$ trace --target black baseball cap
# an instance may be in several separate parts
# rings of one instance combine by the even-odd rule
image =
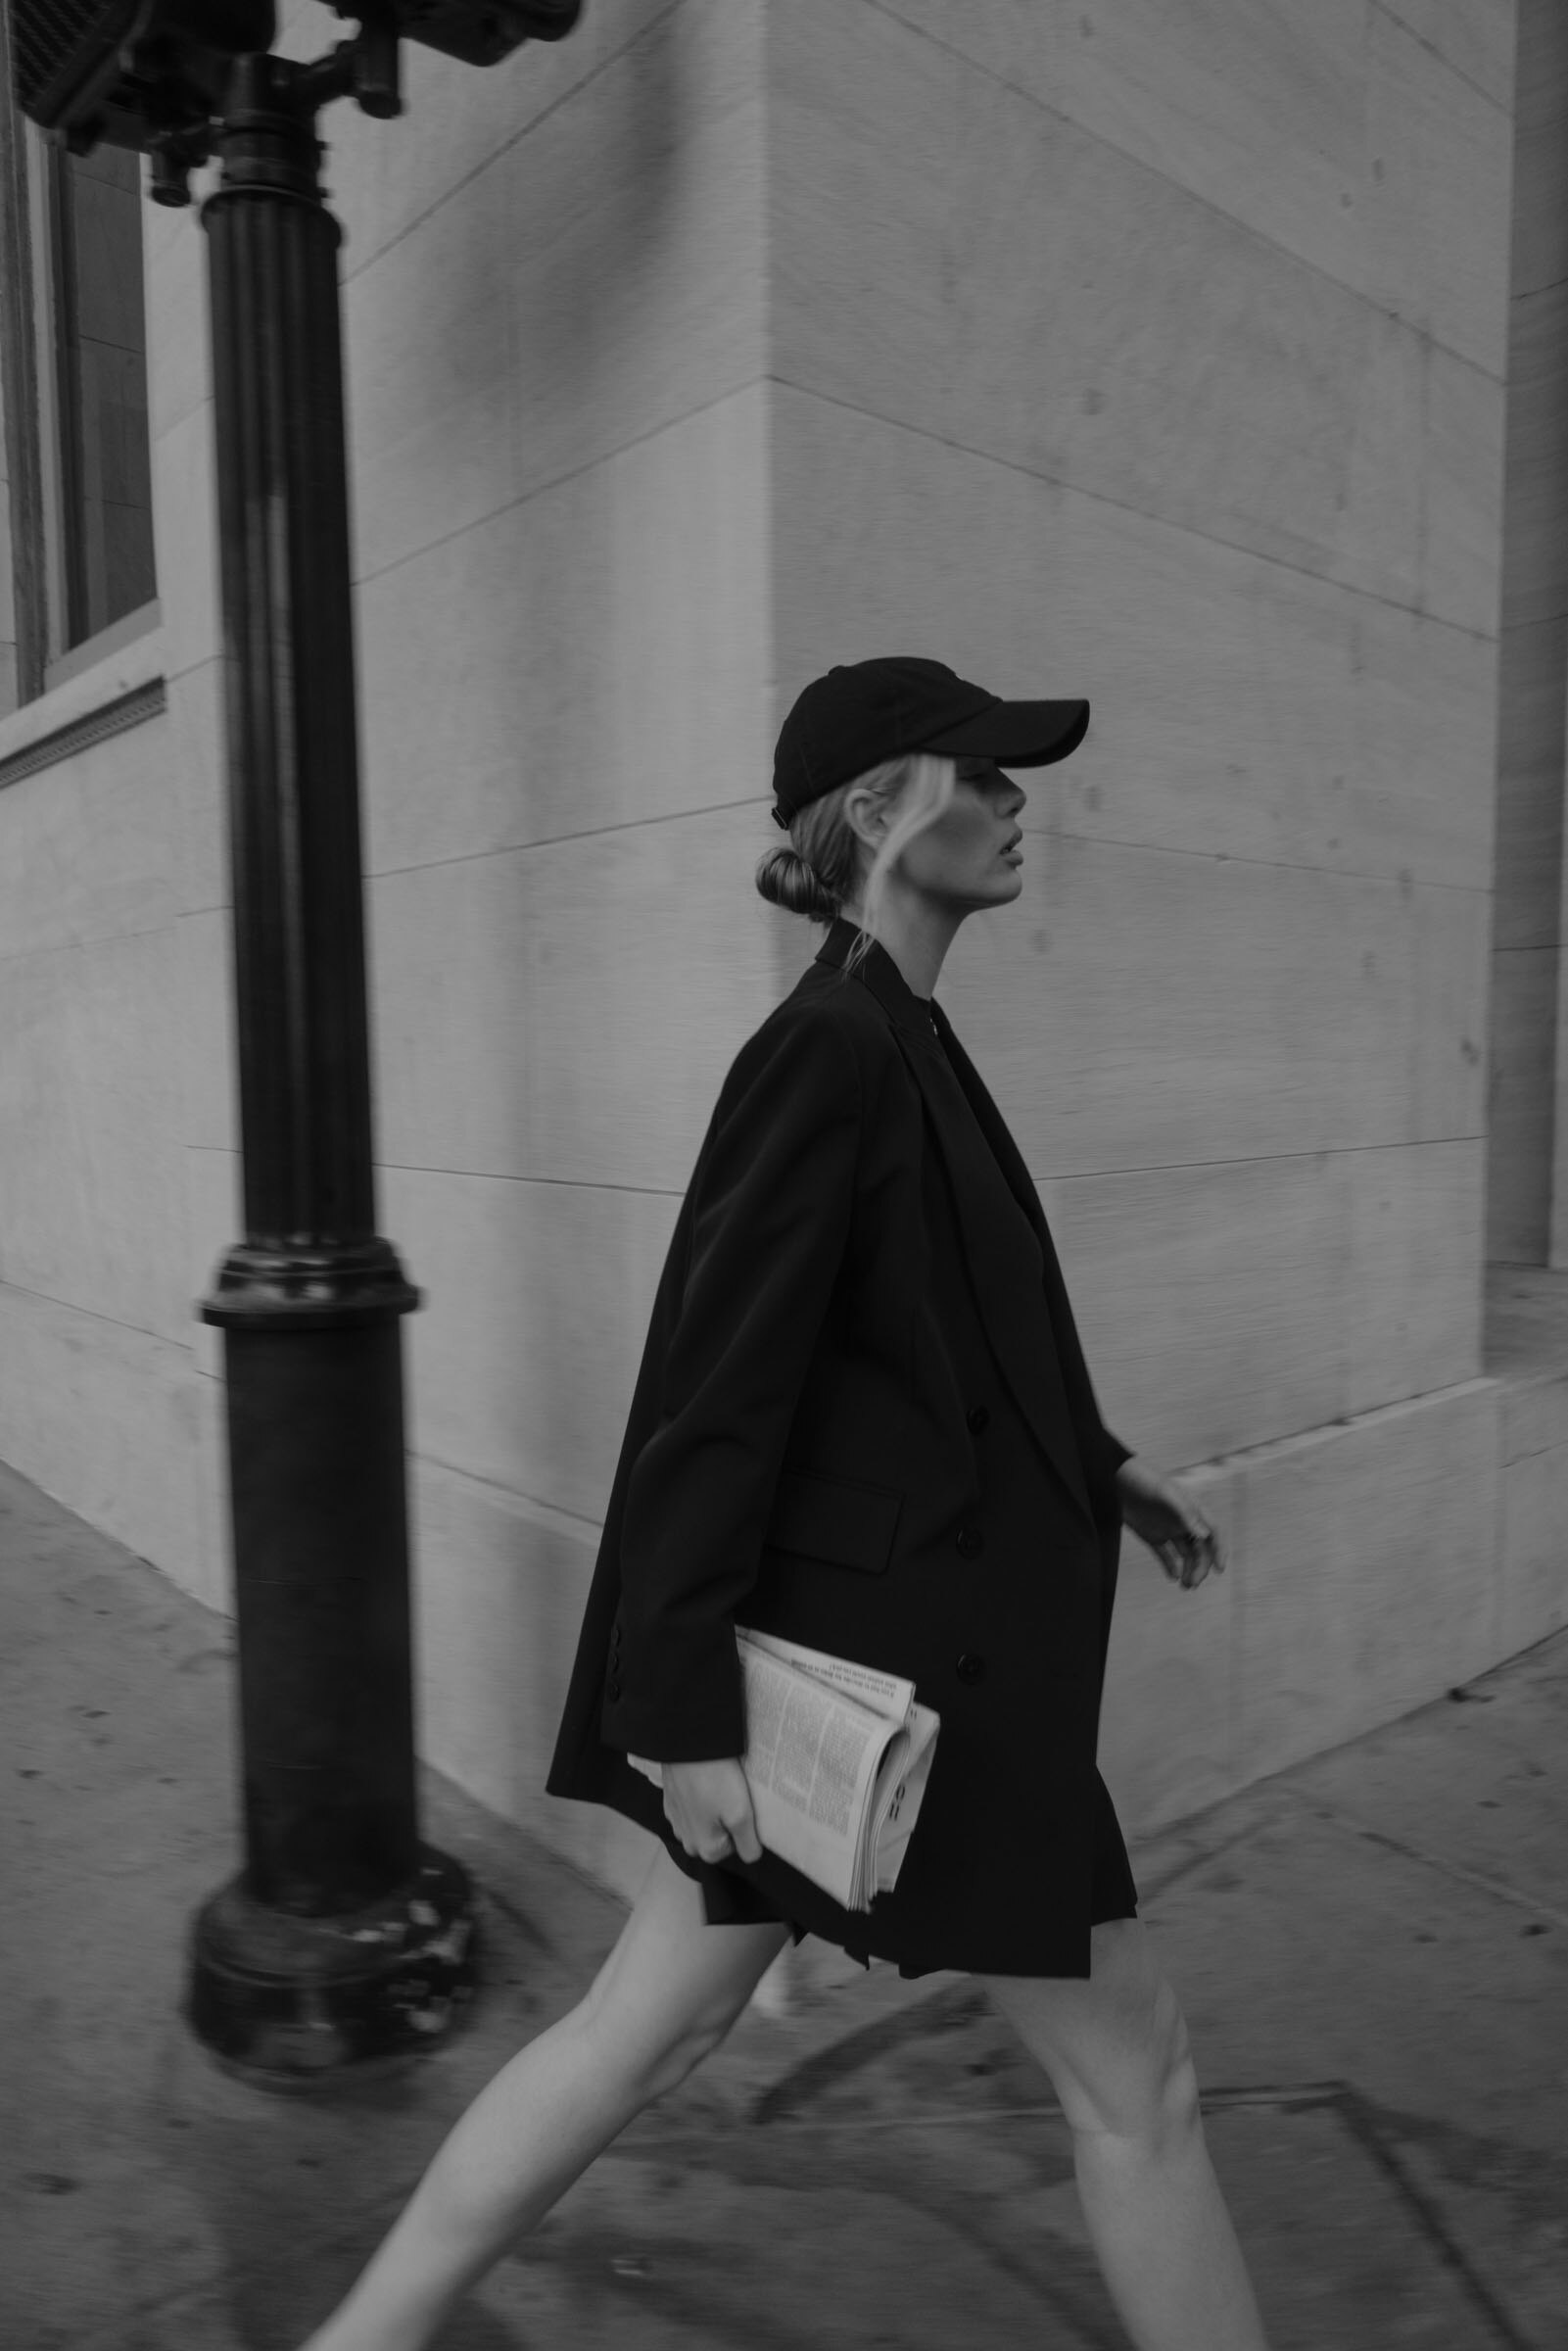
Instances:
[[[1065,758],[1081,744],[1089,722],[1089,703],[1082,699],[1007,700],[964,680],[941,662],[919,657],[879,657],[835,667],[804,688],[789,710],[779,735],[774,765],[774,819],[785,831],[799,808],[881,762],[919,749],[953,757],[990,757],[1009,767],[1040,766]]]

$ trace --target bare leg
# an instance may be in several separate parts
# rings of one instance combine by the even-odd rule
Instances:
[[[1121,1920],[1092,1928],[1090,1979],[982,1978],[986,1990],[1053,2080],[1073,2135],[1075,2175],[1085,2220],[1110,2292],[1137,2351],[1268,2351],[1243,2254],[1209,2158],[1185,2021],[1139,1920]]]
[[[583,2002],[524,2047],[496,2075],[452,2128],[396,2224],[342,2305],[309,2340],[302,2351],[425,2351],[447,2316],[518,2235],[537,2223],[593,2160],[645,2105],[679,2083],[724,2038],[790,1931],[781,1925],[707,1927],[700,1893],[660,1845],[628,1924]]]

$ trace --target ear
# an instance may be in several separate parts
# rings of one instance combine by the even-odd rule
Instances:
[[[855,790],[846,797],[843,811],[845,820],[858,839],[874,851],[886,828],[886,813],[870,791]]]

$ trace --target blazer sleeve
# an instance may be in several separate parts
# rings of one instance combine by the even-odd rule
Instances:
[[[1114,1479],[1116,1472],[1124,1461],[1132,1458],[1134,1449],[1126,1445],[1101,1422],[1098,1434],[1103,1478],[1108,1482]]]
[[[629,1472],[621,1543],[619,1695],[604,1698],[600,1733],[606,1745],[662,1762],[737,1756],[744,1748],[744,1699],[733,1625],[758,1574],[762,1538],[803,1380],[826,1316],[851,1227],[862,1092],[854,1045],[832,1018],[795,1014],[766,1022],[742,1049],[727,1078],[691,1179],[688,1262],[659,1385],[660,1421]]]

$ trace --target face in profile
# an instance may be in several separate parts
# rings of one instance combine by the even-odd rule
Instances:
[[[989,757],[957,759],[955,792],[947,810],[903,849],[896,871],[904,886],[952,910],[966,912],[1013,901],[1022,892],[1020,815],[1026,797],[1023,790]]]

